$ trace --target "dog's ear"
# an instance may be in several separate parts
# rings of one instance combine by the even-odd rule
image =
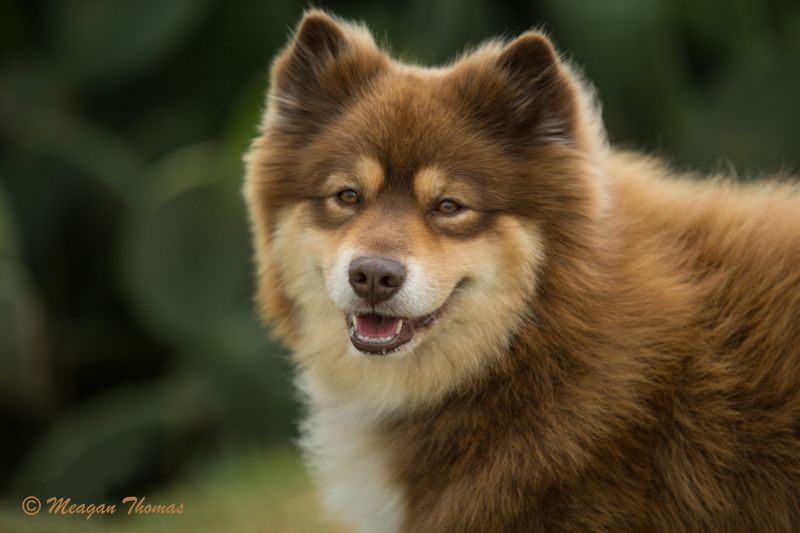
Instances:
[[[511,134],[520,135],[530,135],[541,140],[552,140],[571,141],[574,133],[576,105],[575,88],[564,69],[550,40],[540,32],[527,32],[508,44],[501,53],[496,64],[506,73],[515,97],[511,102],[510,119]]]
[[[362,27],[339,21],[319,10],[312,10],[305,13],[297,28],[293,39],[275,60],[272,68],[269,98],[269,113],[275,116],[276,122],[282,122],[296,130],[320,124],[337,112],[375,76],[387,66],[388,58],[376,47],[370,33]]]
[[[497,60],[497,64],[508,71],[514,79],[524,84],[534,83],[541,78],[551,72],[558,62],[557,56],[552,44],[547,37],[537,32],[528,32],[523,34],[504,47]]]
[[[301,90],[309,85],[314,84],[324,74],[324,70],[339,57],[347,46],[347,36],[344,29],[337,24],[331,17],[320,11],[312,11],[306,13],[296,29],[295,35],[287,50],[278,62],[274,75],[274,80],[277,87],[287,92]]]
[[[550,142],[572,143],[575,139],[576,120],[578,109],[577,94],[578,88],[576,80],[561,61],[550,40],[543,33],[532,31],[523,34],[498,50],[486,49],[478,51],[474,57],[465,59],[464,71],[471,78],[472,96],[468,99],[483,121],[489,124],[492,131],[519,144]],[[467,86],[462,86],[463,91],[471,91]]]

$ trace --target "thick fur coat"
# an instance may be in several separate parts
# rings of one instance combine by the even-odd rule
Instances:
[[[261,312],[292,351],[307,406],[304,444],[329,510],[360,531],[795,531],[800,529],[800,191],[790,180],[737,184],[720,177],[675,176],[661,161],[607,147],[593,92],[541,33],[529,32],[510,42],[489,42],[443,68],[428,69],[397,62],[375,44],[367,30],[313,10],[303,18],[292,41],[275,59],[262,131],[247,155],[246,197],[254,233]],[[366,301],[354,291],[353,263],[360,256],[390,258],[405,271],[403,285],[387,301]],[[373,354],[360,332],[368,320],[396,323],[404,344]]]

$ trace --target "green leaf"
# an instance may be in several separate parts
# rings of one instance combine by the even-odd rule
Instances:
[[[112,393],[93,397],[89,402],[72,409],[58,419],[26,457],[12,486],[12,493],[19,495],[31,494],[64,495],[79,501],[104,498],[133,481],[143,472],[154,474],[161,468],[169,468],[170,463],[181,459],[174,454],[185,449],[186,441],[195,429],[217,417],[214,400],[200,383],[188,380],[127,387]]]
[[[135,208],[124,242],[121,262],[129,295],[143,319],[166,338],[176,343],[192,340],[201,344],[212,343],[240,321],[250,319],[250,262],[249,241],[245,213],[238,186],[241,169],[226,165],[214,145],[204,144],[177,150],[148,168],[136,181],[137,189],[134,196]]]
[[[80,169],[124,200],[129,195],[129,183],[134,173],[140,171],[143,165],[143,160],[130,144],[110,131],[102,128],[75,115],[50,108],[38,110],[25,117],[24,125],[15,133],[19,148],[36,156],[47,156],[60,159]]]
[[[23,266],[11,257],[0,255],[0,400],[15,404],[19,407],[41,408],[49,402],[49,374],[46,362],[46,350],[44,328],[44,316],[33,283]]]
[[[46,361],[46,348],[44,340],[44,317],[34,284],[23,265],[16,258],[17,248],[14,222],[3,192],[0,188],[0,399],[28,407],[41,407],[48,402],[49,382]]]
[[[17,254],[16,225],[12,219],[11,208],[6,198],[6,193],[0,185],[0,257],[9,255],[13,255]]]
[[[211,4],[210,0],[171,0],[167,2],[156,0],[142,0],[135,2],[123,0],[75,0],[70,2],[54,4],[50,10],[52,25],[55,29],[55,52],[60,55],[64,68],[81,82],[99,85],[132,78],[153,64],[165,58],[205,17]]]

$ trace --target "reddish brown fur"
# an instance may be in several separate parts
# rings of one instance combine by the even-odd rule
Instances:
[[[388,453],[391,479],[404,493],[404,529],[410,531],[784,531],[800,529],[800,196],[793,185],[763,184],[746,186],[672,179],[659,161],[604,149],[581,83],[539,34],[527,34],[509,45],[484,48],[443,71],[431,72],[395,63],[361,36],[316,11],[305,18],[297,39],[275,60],[269,117],[249,156],[248,197],[260,262],[260,304],[290,344],[298,342],[291,301],[284,292],[270,243],[282,211],[301,202],[317,215],[316,226],[333,233],[347,226],[351,237],[364,234],[329,216],[317,191],[332,172],[351,172],[361,154],[375,155],[386,174],[377,207],[352,227],[408,224],[413,234],[402,246],[456,247],[494,230],[499,213],[536,225],[544,251],[535,289],[502,357],[445,393],[381,419],[376,425],[377,446]],[[452,229],[421,221],[419,207],[408,203],[417,172],[430,167],[457,179],[474,194],[474,219]]]

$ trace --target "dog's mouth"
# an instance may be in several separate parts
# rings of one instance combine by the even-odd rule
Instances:
[[[416,318],[405,318],[369,313],[349,313],[347,317],[350,339],[355,348],[370,355],[386,355],[398,349],[412,340],[417,333],[430,327],[441,313],[441,308],[430,314]]]

